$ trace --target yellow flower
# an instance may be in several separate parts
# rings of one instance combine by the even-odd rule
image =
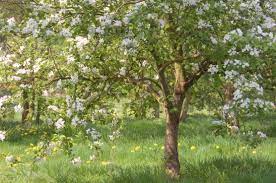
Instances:
[[[256,150],[253,150],[252,153],[255,154],[257,153]]]
[[[161,146],[161,150],[164,150],[164,146]]]
[[[17,159],[17,161],[21,161],[21,157],[19,156],[15,159]]]
[[[140,146],[136,146],[134,149],[136,151],[138,151],[142,148]]]
[[[101,164],[104,165],[108,165],[112,163],[109,161],[102,161]]]
[[[196,148],[194,145],[190,147],[191,150],[195,150]]]
[[[219,149],[221,147],[217,145],[216,144],[216,149]]]

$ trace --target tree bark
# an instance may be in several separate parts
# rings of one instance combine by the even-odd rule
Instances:
[[[166,173],[171,177],[174,178],[178,178],[180,174],[180,164],[178,156],[178,137],[179,123],[179,119],[173,112],[172,114],[169,110],[171,109],[166,109],[166,117],[167,115],[166,124],[165,144],[164,148],[165,160]]]
[[[224,87],[224,95],[225,105],[232,105],[233,101],[235,88],[234,87],[232,83],[226,83]],[[238,120],[235,111],[231,111],[227,110],[229,111],[224,111],[223,114],[224,120],[227,121],[225,122],[231,126],[235,126],[240,127],[239,121]]]
[[[23,90],[23,95],[22,93],[23,101],[23,107],[22,116],[21,120],[24,125],[27,121],[28,116],[30,108],[30,105],[28,99],[28,92],[25,90]]]
[[[186,94],[182,107],[181,113],[180,116],[180,120],[178,121],[182,122],[186,120],[188,116],[189,105],[192,97],[192,95],[190,91],[189,90]]]

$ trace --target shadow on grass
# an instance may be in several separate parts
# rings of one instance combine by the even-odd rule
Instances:
[[[232,158],[228,159],[222,158],[217,158],[215,159],[211,159],[207,161],[202,162],[192,163],[185,161],[182,166],[182,170],[183,174],[179,180],[175,181],[171,180],[163,173],[163,169],[159,167],[143,166],[138,166],[130,168],[120,168],[115,171],[111,173],[111,182],[114,183],[165,183],[174,182],[197,183],[201,182],[204,183],[208,182],[217,183],[231,182],[236,183],[251,183],[255,182],[274,183],[276,179],[276,165],[271,162],[267,160],[251,158],[242,159],[240,158]]]
[[[126,127],[123,131],[123,135],[126,139],[133,140],[147,139],[154,138],[164,138],[165,132],[165,121],[163,120],[138,120],[140,121],[128,122],[126,125]],[[193,115],[195,116],[190,116],[185,122],[181,122],[179,132],[180,136],[188,137],[195,136],[199,134],[207,134],[207,133],[211,134],[207,127],[211,119],[211,118],[205,115]]]

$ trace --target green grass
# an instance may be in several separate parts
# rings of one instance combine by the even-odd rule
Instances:
[[[88,183],[92,182],[141,183],[190,182],[201,183],[210,182],[214,183],[219,182],[247,183],[256,182],[273,183],[276,179],[276,126],[275,115],[248,119],[245,124],[247,129],[260,130],[266,132],[269,138],[255,147],[251,147],[246,141],[239,137],[221,136],[214,136],[210,129],[212,117],[196,115],[189,118],[186,123],[181,124],[180,129],[180,138],[179,153],[181,164],[181,178],[177,181],[172,181],[164,175],[163,164],[163,152],[162,148],[165,129],[163,120],[138,120],[126,122],[125,127],[122,132],[122,137],[113,144],[105,144],[101,155],[98,160],[89,164],[85,162],[91,154],[91,150],[84,144],[79,143],[74,149],[74,153],[82,158],[83,162],[81,166],[77,167],[71,164],[69,156],[59,153],[50,157],[45,161],[39,163],[33,166],[27,163],[20,164],[16,167],[8,167],[3,156],[0,161],[0,183],[18,182],[23,183],[29,182],[36,183],[46,183],[50,182],[65,183]],[[8,153],[16,155],[24,154],[22,158],[24,162],[30,162],[30,156],[24,153],[24,149],[28,147],[29,143],[33,142],[37,140],[35,136],[10,141],[0,142],[0,153]],[[108,165],[102,165],[102,161],[107,161],[112,162]],[[135,152],[131,152],[136,146],[140,146],[139,150]],[[195,150],[190,149],[191,146],[196,146]],[[117,146],[113,150],[111,146]],[[256,151],[255,155],[252,151]]]

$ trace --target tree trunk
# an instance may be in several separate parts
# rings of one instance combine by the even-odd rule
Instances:
[[[226,85],[224,87],[224,95],[225,105],[232,105],[233,101],[235,88],[234,87],[232,83],[226,83]],[[228,111],[223,111],[223,115],[225,122],[231,126],[235,126],[240,127],[239,122],[236,115],[235,111],[227,110]]]
[[[23,90],[23,95],[22,93],[23,101],[23,107],[22,116],[21,120],[23,124],[27,122],[28,115],[29,113],[30,107],[28,99],[28,92],[25,90]]]
[[[35,121],[38,126],[40,123],[41,108],[41,104],[42,100],[41,102],[40,97],[38,97],[37,102],[36,112]]]
[[[170,177],[174,178],[178,178],[180,174],[180,164],[178,156],[178,135],[179,123],[179,119],[175,114],[168,111],[168,108],[166,111],[167,120],[166,118],[166,126],[165,143],[164,150],[165,160],[165,164],[166,172]]]
[[[186,94],[182,107],[180,116],[180,120],[179,120],[180,122],[185,121],[188,116],[188,112],[189,106],[192,96],[191,92],[189,90]]]

